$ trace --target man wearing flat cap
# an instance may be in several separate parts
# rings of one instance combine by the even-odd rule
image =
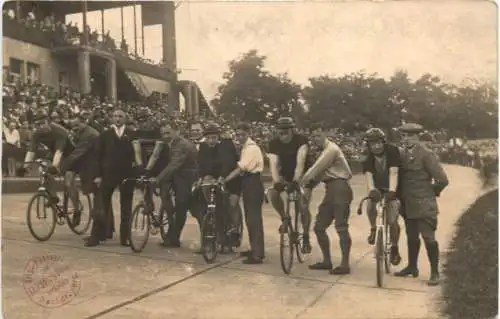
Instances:
[[[423,130],[423,126],[413,123],[407,123],[398,128],[401,134],[403,147],[401,154],[401,166],[399,184],[401,192],[402,212],[405,218],[408,249],[408,266],[394,275],[401,277],[412,276],[417,277],[419,273],[418,268],[418,256],[420,248],[420,241],[419,236],[421,235],[424,241],[431,268],[431,272],[428,285],[438,285],[439,281],[438,265],[439,261],[439,249],[435,234],[437,223],[438,207],[436,198],[448,184],[448,179],[436,155],[430,150],[419,143],[419,135]]]

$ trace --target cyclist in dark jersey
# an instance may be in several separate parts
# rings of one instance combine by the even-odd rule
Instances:
[[[274,138],[270,141],[268,155],[273,183],[273,188],[269,192],[270,200],[275,210],[279,213],[281,218],[284,219],[284,204],[281,195],[285,188],[286,184],[297,183],[308,168],[307,163],[311,166],[313,160],[307,160],[308,148],[308,138],[299,134],[294,131],[295,125],[293,119],[288,117],[279,118],[276,127],[278,131],[278,137]],[[303,246],[304,251],[308,253],[311,249],[309,238],[309,233],[311,217],[309,207],[312,191],[315,185],[311,184],[306,186],[305,193],[301,200],[302,223],[304,227]],[[283,224],[280,228],[280,232],[284,231]]]
[[[132,142],[135,153],[135,161],[140,173],[149,176],[155,176],[159,174],[162,168],[166,165],[165,160],[167,157],[166,152],[163,147],[161,152],[159,152],[161,135],[160,128],[150,120],[151,118],[146,110],[141,110],[137,117],[138,123],[138,127],[134,135],[134,139]],[[146,194],[146,198],[152,206],[153,204],[152,198],[153,194]]]
[[[73,151],[75,147],[70,138],[70,132],[62,126],[58,124],[50,122],[49,116],[46,112],[40,111],[34,115],[33,122],[34,132],[25,157],[24,169],[28,168],[31,162],[33,162],[37,148],[42,144],[46,146],[53,155],[52,166],[48,170],[53,173],[59,173],[61,170],[61,164]],[[49,192],[52,196],[52,200],[57,201],[57,198],[51,186]],[[65,186],[74,181],[68,181],[65,175]],[[73,207],[78,208],[78,203],[73,203]]]

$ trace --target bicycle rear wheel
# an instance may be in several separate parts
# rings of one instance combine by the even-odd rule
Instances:
[[[378,288],[383,286],[384,268],[384,263],[385,255],[384,248],[385,250],[383,239],[383,230],[379,228],[377,231],[376,238],[375,252],[376,264],[376,272],[377,284]]]
[[[84,195],[80,193],[79,200],[79,208],[81,209],[80,222],[77,224],[75,224],[75,217],[74,213],[70,213],[66,212],[66,219],[68,226],[75,234],[80,235],[84,234],[89,229],[91,220],[91,212],[93,208],[91,199],[89,195]]]
[[[291,237],[292,237],[293,229],[290,219],[283,220],[284,231],[280,233],[280,260],[282,268],[285,274],[290,274],[293,266],[294,250],[294,244]]]
[[[201,249],[203,257],[207,263],[213,262],[216,258],[218,253],[217,248],[217,232],[215,214],[214,212],[206,212],[203,217],[201,225],[201,239],[200,241],[201,245]]]
[[[57,219],[55,210],[52,204],[49,204],[50,200],[48,194],[44,192],[39,192],[34,195],[31,199],[28,205],[27,210],[27,222],[28,228],[32,236],[39,241],[47,241],[54,234]],[[48,230],[45,235],[40,235],[35,229],[33,224],[35,220],[45,220],[48,218],[52,218],[52,220],[49,224]]]
[[[143,250],[147,243],[149,238],[151,225],[150,212],[146,208],[145,203],[139,203],[134,209],[131,219],[130,226],[130,246],[133,252],[139,253]],[[140,232],[144,232],[141,239]]]

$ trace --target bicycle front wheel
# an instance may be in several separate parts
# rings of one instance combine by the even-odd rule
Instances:
[[[294,244],[291,237],[293,232],[293,228],[291,223],[289,219],[283,220],[283,230],[280,234],[280,260],[282,268],[285,274],[290,274],[292,269],[293,264]]]
[[[27,222],[28,228],[32,236],[39,241],[47,241],[53,234],[55,230],[56,222],[56,213],[53,206],[50,202],[50,199],[48,194],[44,192],[39,192],[32,197],[28,205],[27,210]],[[39,231],[35,225],[37,221],[47,222],[47,229],[45,232]]]
[[[295,206],[294,227],[294,232],[292,238],[294,244],[297,257],[297,259],[299,263],[303,263],[305,261],[308,254],[305,253],[303,248],[303,244],[304,226],[303,227],[301,212],[297,202],[295,202]]]
[[[201,225],[201,249],[203,257],[207,263],[213,262],[216,258],[218,253],[217,248],[217,232],[215,214],[214,212],[207,212],[203,217]]]
[[[130,225],[130,246],[133,252],[137,253],[142,252],[148,241],[150,233],[151,221],[149,212],[144,204],[145,203],[139,203],[135,208],[132,214]]]
[[[390,243],[390,228],[391,227],[387,226],[384,228],[386,229],[385,234],[385,247],[384,262],[385,270],[386,274],[390,274],[391,270],[390,254],[391,246],[391,245],[387,243]]]
[[[80,216],[78,216],[73,213],[66,213],[66,219],[68,226],[75,234],[80,235],[86,233],[90,226],[91,218],[91,212],[93,208],[91,199],[89,195],[80,194],[79,201]]]
[[[383,286],[384,268],[384,264],[385,254],[384,249],[383,230],[378,228],[376,236],[375,256],[376,260],[376,272],[377,284],[378,288]]]

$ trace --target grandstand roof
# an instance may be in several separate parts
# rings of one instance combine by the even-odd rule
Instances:
[[[64,15],[78,13],[82,12],[83,8],[83,1],[21,1],[21,6],[23,7],[36,8],[45,13],[54,13],[57,15]],[[133,5],[134,1],[87,1],[87,11],[103,10],[129,6]],[[159,6],[162,5],[162,2],[154,1],[136,1],[137,4],[150,6],[155,4]],[[11,6],[15,6],[15,0],[8,3]]]

